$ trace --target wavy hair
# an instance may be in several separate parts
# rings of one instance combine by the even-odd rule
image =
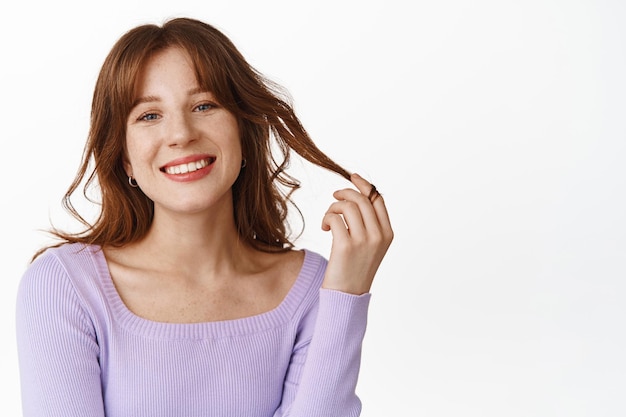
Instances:
[[[238,120],[242,150],[248,163],[232,186],[235,224],[241,239],[257,249],[265,251],[283,251],[293,247],[287,222],[288,207],[290,203],[297,209],[289,196],[300,187],[300,182],[286,172],[292,150],[308,161],[349,179],[350,173],[332,160],[315,145],[297,117],[285,91],[278,85],[266,78],[248,63],[228,37],[210,24],[189,18],[174,18],[160,26],[149,24],[139,26],[125,33],[115,44],[103,63],[93,94],[89,134],[77,175],[63,198],[63,206],[86,227],[80,233],[66,233],[54,228],[51,233],[64,242],[78,242],[90,244],[120,246],[140,240],[147,233],[153,218],[154,204],[140,189],[129,187],[123,164],[125,152],[126,122],[132,106],[141,70],[152,56],[168,47],[179,47],[186,51],[192,61],[200,86],[215,95],[220,104],[233,113]],[[84,219],[72,204],[71,197],[84,183],[83,195],[87,196],[90,188],[97,184],[100,195],[100,211],[92,223]]]

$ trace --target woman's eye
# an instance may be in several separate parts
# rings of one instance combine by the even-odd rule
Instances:
[[[207,111],[215,107],[216,106],[210,103],[204,103],[199,105],[193,110],[195,111],[202,112]]]
[[[159,116],[155,113],[148,113],[141,115],[139,118],[139,120],[146,121],[152,121],[157,119],[158,117]]]

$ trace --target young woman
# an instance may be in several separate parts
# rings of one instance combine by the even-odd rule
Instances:
[[[102,66],[93,97],[91,127],[82,165],[64,200],[68,208],[87,228],[76,234],[53,231],[62,242],[37,254],[22,279],[18,294],[17,325],[24,416],[136,417],[183,416],[357,416],[362,406],[355,393],[372,280],[394,236],[383,200],[372,184],[338,166],[314,145],[277,87],[253,70],[226,36],[208,24],[180,17],[159,26],[145,24],[129,31],[116,43]],[[285,172],[291,151],[350,180],[354,186],[337,191],[321,226],[332,233],[333,241],[328,261],[310,250],[297,250],[289,238],[286,219],[290,193],[300,184]],[[73,208],[69,199],[86,178],[88,187],[96,182],[101,194],[101,213],[90,225]]]

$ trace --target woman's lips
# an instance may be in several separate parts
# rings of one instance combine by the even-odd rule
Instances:
[[[200,156],[191,156],[174,160],[159,169],[170,179],[179,182],[185,182],[194,181],[202,178],[209,174],[216,160],[216,156],[209,156],[204,155]]]
[[[176,165],[172,166],[168,166],[164,168],[164,171],[169,174],[183,174],[196,171],[205,167],[209,165],[212,162],[208,159],[203,159],[198,161],[185,164]]]
[[[216,158],[212,156],[192,156],[190,157],[180,158],[170,162],[164,166],[160,168],[161,171],[168,174],[173,175],[185,174],[197,171],[210,165],[214,162]]]

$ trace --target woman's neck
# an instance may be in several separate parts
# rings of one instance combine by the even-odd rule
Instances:
[[[145,237],[140,241],[133,244],[128,248],[138,262],[148,262],[160,271],[175,270],[179,274],[193,276],[227,275],[241,269],[246,269],[250,262],[254,250],[239,237],[232,212],[215,213],[211,214],[172,215],[166,212],[155,211],[154,219],[151,227]]]

